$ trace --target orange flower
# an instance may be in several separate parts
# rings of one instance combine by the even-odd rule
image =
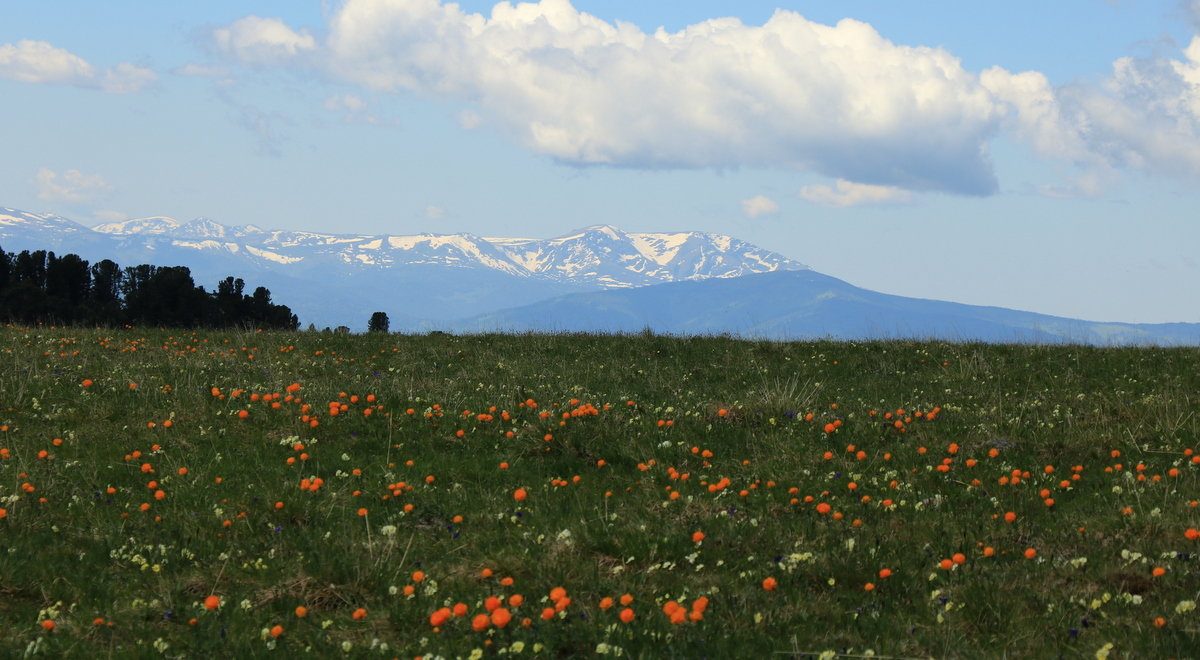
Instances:
[[[296,607],[294,611],[296,617],[301,618],[306,617],[308,612],[305,606],[301,605]]]
[[[204,602],[204,606],[206,610],[214,610],[218,608],[221,604],[221,600],[219,596],[215,595],[210,595],[205,598]]]
[[[697,531],[692,534],[692,541],[695,543],[699,543],[705,538],[705,534],[701,531]]]
[[[894,573],[890,570],[892,569],[884,568],[879,571],[879,579],[885,579],[891,576]]]
[[[423,571],[418,570],[413,572],[411,578],[413,582],[418,583],[422,582],[426,577]]]
[[[431,614],[429,620],[432,627],[439,627],[448,621],[451,617],[451,611],[448,607],[443,607]]]
[[[1036,557],[1037,553],[1036,549],[1032,548],[1027,548],[1024,552],[1024,556],[1028,559],[1032,559]]]
[[[505,628],[511,620],[512,616],[510,611],[505,608],[498,608],[491,613],[490,622],[498,628]]]
[[[1004,518],[1005,522],[1010,523],[1014,522],[1018,516],[1014,512],[1010,511],[1004,514]]]
[[[481,613],[475,616],[472,621],[472,626],[473,630],[480,632],[487,629],[491,623],[489,615]]]
[[[517,501],[524,501],[527,497],[527,493],[526,489],[522,488],[518,488],[513,494],[513,498]]]
[[[777,585],[777,580],[773,577],[766,577],[762,582],[762,588],[767,591],[772,591],[776,589]]]
[[[352,614],[352,618],[357,621],[367,618],[367,610],[363,608],[357,608]]]
[[[599,605],[600,609],[605,610],[611,608],[614,604],[614,600],[610,597],[605,597],[600,600]]]
[[[55,621],[49,619],[45,619],[40,624],[41,628],[47,632],[53,631],[56,627]]]
[[[630,608],[626,607],[619,613],[619,618],[622,622],[627,624],[633,621],[635,617],[635,612]]]
[[[270,630],[270,636],[273,638],[277,638],[283,634],[284,630],[283,625],[274,625]]]

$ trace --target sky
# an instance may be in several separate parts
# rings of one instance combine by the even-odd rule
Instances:
[[[1200,323],[1200,0],[1012,0],[1003,3],[761,0],[545,0],[535,3],[417,0],[143,2],[130,0],[0,0],[0,206],[58,214],[88,225],[156,215],[283,229],[362,234],[471,233],[482,236],[553,237],[593,224],[610,224],[629,232],[702,231],[734,235],[859,286],[897,295],[997,306],[1098,321]]]

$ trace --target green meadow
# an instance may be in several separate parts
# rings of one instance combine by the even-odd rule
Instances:
[[[641,658],[1194,657],[1200,654],[1200,390],[1200,350],[1193,348],[1092,348],[909,342],[753,342],[720,337],[421,335],[4,327],[0,340],[0,653],[52,657],[628,657]]]

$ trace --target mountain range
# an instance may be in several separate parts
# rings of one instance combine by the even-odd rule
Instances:
[[[197,283],[210,288],[229,274],[271,289],[275,303],[289,305],[304,325],[364,327],[373,311],[387,312],[394,330],[639,332],[645,329],[668,334],[729,334],[776,339],[822,338],[851,339],[916,337],[1003,342],[1200,345],[1200,324],[1134,324],[1089,322],[999,308],[901,297],[866,290],[814,271],[797,261],[729,236],[701,232],[629,233],[608,225],[587,227],[550,239],[481,237],[471,234],[369,235],[270,230],[251,225],[227,226],[203,217],[184,222],[160,215],[88,227],[60,216],[0,208],[0,246],[8,252],[40,249],[75,253],[88,260],[111,259],[125,266],[143,263],[189,266]]]

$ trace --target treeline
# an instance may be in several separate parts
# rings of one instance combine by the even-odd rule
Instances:
[[[187,266],[162,267],[144,264],[125,268],[108,259],[92,264],[74,254],[59,256],[43,250],[7,253],[0,247],[0,321],[25,324],[46,323],[64,325],[134,325],[191,328],[249,327],[296,330],[300,322],[287,306],[272,304],[270,291],[260,286],[249,295],[244,294],[244,280],[226,277],[212,293],[195,284]]]

